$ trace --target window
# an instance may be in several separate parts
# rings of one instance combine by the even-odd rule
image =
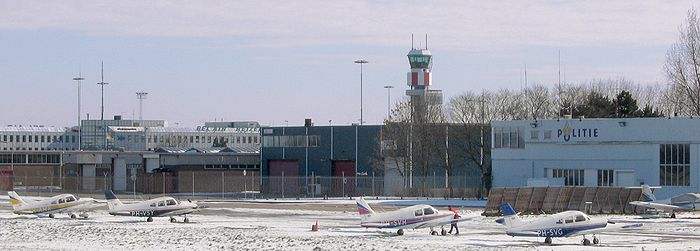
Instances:
[[[423,211],[419,209],[420,210],[416,210],[415,212],[415,216],[422,216],[423,215]]]
[[[690,186],[690,144],[660,144],[659,150],[660,170],[659,168],[660,178],[660,185],[665,186]]]
[[[156,203],[152,203],[151,205],[150,203],[150,207],[156,207]]]
[[[170,199],[170,200],[167,201],[167,204],[168,206],[175,205],[177,204],[175,200]]]
[[[165,206],[165,201],[159,201],[158,203],[158,207],[162,207]]]
[[[614,174],[613,170],[599,170],[597,171],[598,175],[598,186],[614,186]]]
[[[552,169],[552,178],[564,178],[564,185],[567,186],[583,186],[584,184],[584,170],[582,169]]]
[[[62,199],[59,199],[58,203],[61,204],[65,203],[65,199],[61,198]]]
[[[531,133],[531,140],[539,140],[539,131],[537,130],[532,130]]]
[[[582,215],[577,215],[575,219],[575,222],[581,222],[586,220],[586,218]]]
[[[494,128],[494,134],[493,138],[494,144],[494,148],[524,148],[524,142],[519,128],[504,127],[506,128]]]
[[[435,213],[435,211],[431,208],[425,208],[424,211],[424,215],[430,215]]]
[[[574,219],[572,218],[568,218],[564,220],[566,221],[565,222],[566,224],[573,223]]]
[[[72,202],[76,200],[73,196],[70,196],[66,197],[66,202]]]
[[[545,130],[544,133],[544,138],[545,140],[550,139],[551,139],[552,131],[553,130]]]

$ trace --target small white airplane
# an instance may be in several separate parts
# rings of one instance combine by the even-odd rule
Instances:
[[[111,190],[105,192],[105,196],[107,200],[108,210],[109,214],[117,216],[124,216],[147,217],[147,222],[152,222],[154,217],[170,217],[170,222],[177,222],[174,216],[184,215],[184,222],[190,222],[186,215],[199,210],[198,205],[194,203],[179,201],[172,197],[161,197],[157,198],[130,204],[123,204]]]
[[[361,217],[361,226],[367,228],[390,228],[397,229],[397,235],[404,235],[404,229],[409,229],[430,228],[430,235],[436,235],[439,233],[433,227],[441,227],[441,235],[446,235],[447,231],[443,226],[474,218],[472,217],[454,219],[454,213],[450,211],[445,212],[441,212],[429,205],[416,205],[388,212],[376,213],[363,198],[359,197],[356,200],[358,210]]]
[[[650,187],[646,184],[642,186],[642,193],[643,201],[635,201],[629,202],[629,204],[650,209],[654,211],[670,214],[670,218],[676,218],[675,212],[682,211],[700,211],[700,194],[696,193],[687,193],[675,196],[665,200],[657,201]]]
[[[567,211],[542,217],[532,221],[527,222],[521,221],[517,213],[508,203],[500,205],[504,217],[495,221],[506,226],[506,234],[511,236],[538,237],[545,237],[544,244],[552,244],[552,237],[560,237],[583,236],[582,245],[591,245],[591,241],[585,237],[590,233],[593,237],[593,244],[599,244],[600,240],[596,236],[597,233],[614,231],[624,229],[643,226],[640,224],[634,224],[615,226],[610,225],[615,223],[608,220],[596,220],[592,219],[587,215],[579,211]]]
[[[50,198],[34,201],[22,199],[15,191],[9,191],[10,203],[13,208],[13,213],[20,215],[24,214],[43,215],[47,215],[51,218],[55,218],[55,214],[60,213],[68,213],[72,219],[78,218],[76,214],[78,212],[80,217],[85,218],[89,216],[87,212],[101,205],[91,198],[83,198],[77,199],[73,194],[63,194],[54,196]]]

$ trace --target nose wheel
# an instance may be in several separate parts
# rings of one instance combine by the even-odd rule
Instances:
[[[153,218],[152,217],[148,217],[147,220],[147,222],[152,222],[153,220]]]
[[[546,237],[544,243],[550,245],[548,244],[552,244],[552,238],[550,237]]]
[[[404,235],[404,230],[403,229],[399,229],[397,232],[397,234],[401,236],[402,235]]]
[[[174,217],[170,217],[170,222],[172,223],[176,223],[177,221]]]

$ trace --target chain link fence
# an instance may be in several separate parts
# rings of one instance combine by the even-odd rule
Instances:
[[[271,198],[348,197],[360,196],[383,197],[428,197],[477,198],[479,190],[479,177],[471,177],[457,176],[449,178],[434,176],[392,177],[357,176],[345,177],[332,176],[290,177],[260,177],[258,172],[249,172],[244,175],[240,172],[212,171],[179,171],[181,172],[141,173],[135,176],[114,177],[108,174],[101,177],[63,176],[22,176],[0,175],[0,190],[5,191],[14,190],[21,194],[40,196],[54,195],[60,193],[69,193],[97,198],[102,198],[106,190],[114,190],[117,194],[152,197],[166,195],[183,198],[230,199]]]

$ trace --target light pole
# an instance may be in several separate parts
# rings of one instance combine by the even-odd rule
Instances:
[[[145,100],[148,93],[143,91],[139,91],[141,92],[136,92],[137,98],[138,100],[139,98],[139,125],[143,127],[142,107],[144,98]]]
[[[395,86],[387,85],[383,87],[386,89],[387,89],[388,94],[387,95],[387,119],[388,121],[391,117],[390,110],[390,103],[391,89]]]
[[[103,150],[106,149],[106,143],[107,145],[106,138],[106,130],[104,120],[104,86],[110,84],[105,82],[104,81],[104,71],[103,62],[101,62],[101,82],[97,83],[97,84],[101,86],[101,121],[103,132],[103,136],[102,134],[103,140]]]
[[[78,151],[82,150],[81,149],[81,86],[82,80],[84,80],[80,71],[79,70],[79,75],[78,77],[74,77],[73,80],[77,82],[77,117],[78,135],[77,139],[78,147]]]
[[[360,89],[360,125],[363,125],[363,64],[369,63],[367,62],[369,61],[362,59],[358,59],[360,60],[355,60],[354,63],[359,64],[360,64],[361,71],[360,78],[361,82]]]

